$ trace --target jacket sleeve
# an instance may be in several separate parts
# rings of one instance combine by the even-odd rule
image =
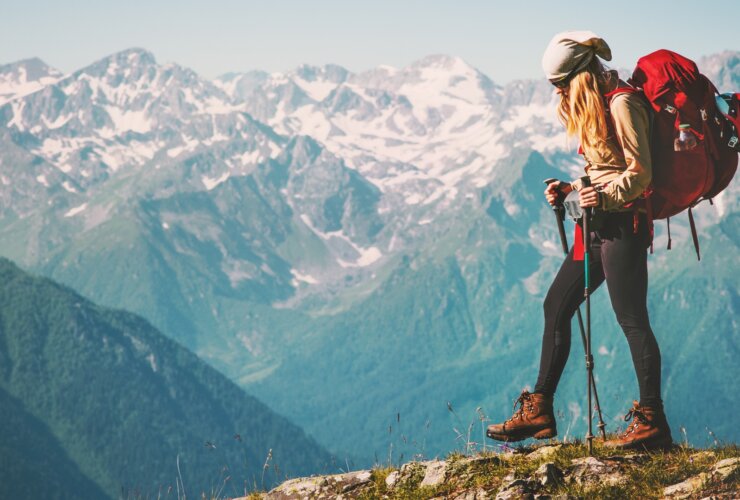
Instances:
[[[617,209],[639,197],[650,184],[652,177],[652,167],[649,132],[650,120],[647,108],[640,100],[638,96],[633,94],[620,94],[613,99],[610,108],[615,129],[616,137],[624,153],[626,168],[619,176],[609,182],[602,192],[602,208],[606,210]]]

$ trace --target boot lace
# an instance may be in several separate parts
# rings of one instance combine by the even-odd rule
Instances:
[[[624,417],[624,421],[627,422],[631,421],[630,425],[627,428],[620,436],[621,439],[631,434],[636,431],[639,427],[641,423],[648,424],[649,422],[645,414],[639,406],[640,405],[634,405],[627,413]]]
[[[530,393],[525,389],[520,395],[514,402],[512,410],[513,414],[512,417],[507,420],[507,422],[523,419],[525,411],[528,413],[532,413],[534,410]],[[517,410],[517,405],[519,407]]]

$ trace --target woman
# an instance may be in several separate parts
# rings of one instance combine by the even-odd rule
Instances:
[[[579,139],[587,164],[585,169],[593,187],[584,187],[580,181],[559,185],[562,195],[577,189],[581,208],[592,207],[601,213],[603,223],[591,235],[590,261],[591,291],[605,281],[616,317],[627,338],[639,385],[640,401],[636,401],[624,419],[632,421],[625,432],[605,444],[611,448],[664,448],[671,445],[672,439],[660,396],[661,361],[659,348],[650,326],[647,307],[647,250],[652,236],[644,213],[628,205],[642,194],[651,182],[651,161],[649,145],[649,106],[637,93],[619,92],[608,100],[607,95],[618,87],[627,86],[614,71],[606,71],[599,59],[611,60],[611,52],[605,41],[592,32],[565,32],[555,36],[543,55],[543,68],[560,97],[558,114],[569,135]],[[557,433],[553,407],[553,396],[570,351],[572,317],[584,299],[584,261],[575,261],[572,249],[551,286],[544,303],[545,323],[539,374],[533,394],[525,390],[517,401],[521,405],[505,423],[488,426],[488,437],[504,441],[517,441],[531,437],[540,439],[554,437]],[[557,203],[559,182],[549,184],[544,194],[551,205]]]

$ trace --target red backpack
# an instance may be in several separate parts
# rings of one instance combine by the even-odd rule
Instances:
[[[629,82],[634,88],[620,88],[606,95],[608,101],[617,94],[627,92],[641,92],[653,108],[651,143],[653,174],[651,187],[643,195],[651,224],[653,219],[666,219],[687,209],[697,256],[700,260],[698,239],[691,209],[702,200],[710,200],[727,187],[736,172],[740,147],[738,140],[738,108],[739,94],[721,96],[729,109],[718,109],[717,89],[698,69],[693,61],[668,50],[659,50],[640,58]],[[698,144],[690,150],[674,151],[674,141],[679,137],[681,124],[685,133],[692,133]],[[670,226],[668,226],[668,248],[670,249]]]

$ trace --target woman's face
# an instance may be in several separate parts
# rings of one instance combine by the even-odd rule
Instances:
[[[569,90],[570,84],[563,86],[556,86],[555,89],[555,93],[562,99],[566,99],[568,98]]]

